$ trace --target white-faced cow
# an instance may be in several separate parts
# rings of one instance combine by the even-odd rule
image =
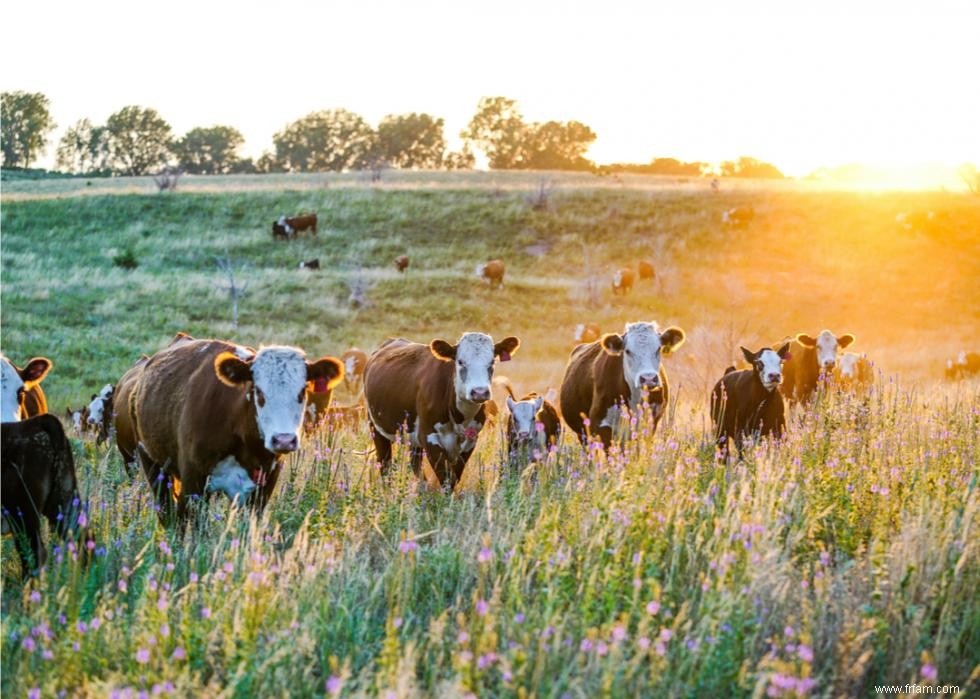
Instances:
[[[723,223],[734,228],[746,228],[754,219],[755,213],[754,208],[749,204],[744,206],[737,206],[723,212],[722,219]]]
[[[305,214],[294,217],[287,217],[283,215],[273,224],[272,229],[274,238],[279,239],[288,239],[297,236],[300,231],[311,230],[311,235],[316,236],[317,232],[317,214]]]
[[[839,386],[846,390],[854,390],[868,387],[873,381],[873,369],[872,362],[868,357],[851,352],[845,352],[840,355],[835,379]]]
[[[503,286],[503,281],[505,273],[505,265],[501,260],[495,259],[483,264],[478,265],[476,269],[476,275],[488,281],[491,289],[495,289]]]
[[[614,295],[626,295],[631,291],[635,281],[635,274],[631,268],[623,268],[614,273],[612,284],[612,290]]]
[[[576,326],[574,336],[574,343],[577,344],[589,343],[598,340],[601,335],[601,330],[599,324],[591,323],[581,323]]]
[[[343,378],[343,365],[337,358],[325,357],[309,363],[300,349],[284,346],[266,346],[253,355],[249,349],[219,340],[187,340],[175,343],[151,357],[138,371],[129,401],[138,457],[151,486],[156,491],[162,519],[166,520],[172,506],[172,498],[160,482],[169,476],[175,480],[178,518],[185,518],[191,497],[222,491],[231,499],[248,498],[255,492],[252,502],[262,508],[271,494],[279,475],[282,457],[297,449],[309,387],[323,381],[330,390]]]
[[[410,258],[406,255],[401,255],[396,257],[394,261],[394,265],[399,273],[404,273],[410,265]]]
[[[384,474],[390,466],[392,447],[399,431],[404,428],[409,436],[412,468],[417,477],[421,477],[421,462],[424,451],[441,486],[452,490],[459,481],[486,419],[486,404],[491,398],[491,381],[496,360],[508,361],[521,345],[517,337],[508,337],[496,343],[488,334],[467,331],[455,344],[437,338],[427,345],[402,339],[389,339],[368,359],[364,379],[364,389],[376,452]]]
[[[786,361],[784,367],[784,379],[781,389],[785,398],[802,402],[808,401],[817,389],[821,378],[832,377],[836,369],[839,350],[846,348],[852,344],[855,338],[850,334],[845,334],[838,337],[828,330],[823,330],[816,338],[804,333],[798,334],[791,346],[791,355]]]
[[[750,369],[737,371],[731,366],[714,387],[711,396],[711,414],[719,447],[723,453],[727,453],[729,439],[733,439],[740,454],[745,436],[766,436],[781,437],[785,429],[785,412],[783,398],[778,389],[783,380],[783,361],[789,354],[790,345],[788,341],[777,350],[766,348],[753,352],[741,346],[744,358],[751,365]]]
[[[98,394],[94,395],[86,410],[86,422],[89,428],[95,430],[97,444],[101,444],[108,439],[111,430],[113,407],[114,388],[112,384],[106,384]]]
[[[40,357],[31,359],[23,369],[18,368],[5,356],[0,353],[0,422],[13,422],[47,413],[47,406],[45,396],[39,384],[51,369],[52,363],[48,358]]]
[[[669,401],[669,388],[666,370],[661,361],[662,357],[675,351],[683,344],[685,337],[683,330],[673,326],[661,332],[656,323],[650,322],[627,323],[624,334],[606,334],[599,341],[580,345],[572,351],[560,390],[560,408],[565,422],[579,438],[583,445],[587,445],[590,435],[598,435],[606,449],[610,447],[613,431],[623,409],[634,411],[643,403],[649,406],[655,430]]]
[[[964,350],[959,353],[956,360],[948,359],[945,374],[946,378],[950,380],[955,380],[969,377],[980,373],[980,353],[974,352],[968,352]]]
[[[531,391],[518,401],[512,395],[508,395],[506,400],[509,411],[507,426],[507,436],[508,454],[512,465],[530,459],[536,461],[544,457],[552,446],[557,445],[560,438],[561,428],[560,418],[554,405],[543,396]]]

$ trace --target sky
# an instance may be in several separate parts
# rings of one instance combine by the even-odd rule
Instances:
[[[859,162],[895,168],[924,164],[980,163],[980,95],[977,46],[980,35],[980,3],[949,0],[923,2],[708,0],[689,2],[467,1],[241,2],[169,0],[165,2],[34,0],[4,3],[0,88],[46,93],[58,126],[52,145],[65,128],[85,116],[98,124],[125,104],[156,108],[179,135],[194,127],[227,123],[245,135],[245,155],[257,156],[272,147],[272,134],[311,111],[341,107],[357,112],[374,125],[388,113],[426,112],[445,119],[450,145],[455,147],[481,96],[501,95],[516,99],[527,121],[578,119],[599,134],[587,156],[598,162],[647,162],[655,156],[714,162],[749,155],[774,163],[789,175],[805,175],[819,167]],[[38,165],[53,164],[53,144]]]

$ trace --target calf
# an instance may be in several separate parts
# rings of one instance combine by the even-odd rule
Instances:
[[[45,396],[39,384],[46,376],[52,367],[52,363],[48,358],[40,357],[31,359],[23,369],[18,368],[4,355],[0,353],[0,422],[13,422],[47,413],[47,406]]]
[[[406,255],[402,255],[395,258],[394,263],[395,267],[399,273],[404,273],[409,266],[410,262],[410,258]]]
[[[90,429],[87,419],[88,417],[88,407],[86,406],[80,409],[73,409],[69,407],[66,408],[65,417],[66,421],[71,425],[75,434],[81,436],[87,433]]]
[[[294,347],[270,346],[253,353],[250,349],[219,340],[180,340],[154,355],[139,368],[129,395],[129,405],[138,459],[157,498],[161,519],[168,520],[174,500],[162,485],[164,478],[173,477],[178,519],[185,520],[192,497],[223,491],[230,499],[254,497],[251,501],[260,508],[268,501],[280,473],[283,456],[299,448],[301,424],[309,390],[321,387],[330,391],[343,377],[343,363],[329,356],[310,363],[302,351]]]
[[[832,376],[836,368],[838,351],[849,346],[855,339],[853,335],[847,334],[837,337],[828,330],[824,330],[815,338],[803,333],[796,335],[795,342],[791,343],[791,356],[784,365],[784,379],[780,389],[787,399],[805,402],[809,400],[817,389],[819,382],[823,377]]]
[[[507,434],[508,454],[512,465],[530,457],[534,462],[545,456],[550,448],[558,444],[560,438],[561,426],[559,415],[553,404],[537,393],[530,392],[518,401],[511,394],[506,397],[509,414],[507,424]]]
[[[87,523],[81,508],[71,447],[58,418],[47,414],[16,422],[4,422],[0,427],[0,452],[2,515],[2,532],[15,534],[24,577],[36,572],[45,564],[47,553],[42,537],[41,516],[45,517],[61,538],[74,537]]]
[[[631,291],[635,280],[635,274],[630,268],[624,268],[619,270],[614,274],[612,284],[612,290],[614,295],[620,294],[625,295]]]
[[[601,335],[601,330],[599,325],[594,323],[579,323],[575,329],[574,339],[575,345],[597,341]]]
[[[95,431],[97,445],[109,439],[112,423],[114,388],[112,384],[106,384],[98,394],[93,395],[91,401],[86,409],[86,424]]]
[[[640,280],[644,280],[648,279],[652,280],[656,278],[656,274],[654,266],[652,263],[646,260],[640,260],[638,263],[638,275]]]
[[[496,259],[477,266],[476,271],[477,276],[487,280],[492,290],[503,286],[503,282],[505,271],[505,265],[501,260]]]
[[[315,258],[307,261],[303,261],[299,263],[299,269],[316,270],[320,270],[320,262],[318,258]]]
[[[847,352],[840,355],[835,376],[836,381],[842,388],[849,389],[865,388],[873,382],[873,370],[871,361],[866,357],[851,352]]]
[[[333,387],[328,381],[322,380],[309,384],[307,392],[307,403],[304,416],[304,425],[308,433],[319,427],[331,410]]]
[[[299,232],[310,230],[314,237],[317,233],[317,214],[305,214],[300,216],[292,217],[281,216],[277,221],[273,223],[272,230],[274,238],[279,239],[288,239],[297,236]]]
[[[961,351],[958,356],[955,362],[951,359],[947,360],[946,378],[952,380],[962,379],[980,373],[980,353],[974,352]]]
[[[677,350],[685,340],[684,330],[673,326],[661,332],[655,322],[628,323],[623,334],[605,334],[599,341],[580,345],[572,351],[560,390],[560,409],[565,422],[578,437],[583,446],[587,446],[591,434],[598,435],[605,449],[610,447],[613,431],[624,408],[633,413],[643,404],[649,405],[655,430],[669,401],[669,388],[666,370],[660,358]]]
[[[783,380],[782,363],[789,355],[790,343],[785,343],[776,351],[766,347],[754,353],[742,346],[743,356],[752,368],[738,371],[731,366],[714,387],[711,396],[711,413],[718,445],[723,454],[727,453],[729,439],[733,439],[741,455],[744,437],[773,436],[777,438],[781,437],[785,429],[784,405],[782,396],[777,389]]]
[[[722,218],[722,222],[734,228],[745,228],[754,219],[755,213],[754,208],[749,205],[744,206],[737,206],[723,212]]]
[[[495,360],[508,361],[521,345],[517,337],[508,337],[496,343],[486,333],[466,332],[455,345],[437,338],[427,345],[402,339],[388,339],[368,360],[364,376],[364,389],[376,452],[384,475],[390,467],[392,446],[400,429],[405,428],[409,436],[412,470],[421,479],[421,459],[424,451],[441,486],[453,489],[459,481],[486,419],[486,404],[491,398],[491,382]]]
[[[354,395],[359,394],[363,388],[363,382],[364,372],[368,359],[367,353],[355,347],[352,347],[344,352],[341,356],[341,360],[345,366],[345,374],[344,376],[345,386],[350,394]]]

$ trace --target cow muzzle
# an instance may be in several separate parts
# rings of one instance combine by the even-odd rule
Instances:
[[[490,387],[480,387],[478,388],[474,388],[470,390],[470,400],[476,402],[484,402],[490,399],[491,395]]]
[[[644,374],[638,377],[639,386],[642,388],[646,388],[653,390],[660,387],[660,380],[658,374]]]
[[[293,433],[280,433],[272,436],[271,442],[272,452],[278,454],[282,454],[292,452],[298,450],[299,442],[297,435]]]

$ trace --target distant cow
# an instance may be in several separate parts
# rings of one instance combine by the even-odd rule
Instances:
[[[4,355],[0,353],[0,422],[13,422],[47,413],[47,406],[45,396],[39,384],[51,369],[52,363],[49,359],[42,357],[32,358],[23,369],[18,368]]]
[[[397,257],[394,261],[394,265],[399,273],[404,273],[409,266],[410,262],[410,258],[406,255],[402,255]]]
[[[873,382],[873,366],[867,356],[862,356],[852,352],[844,352],[839,358],[835,380],[842,388],[851,389],[867,387]]]
[[[593,342],[599,339],[601,335],[601,330],[599,325],[595,323],[580,323],[575,327],[574,342],[578,344]]]
[[[272,230],[274,238],[279,239],[288,239],[297,236],[299,232],[310,230],[314,237],[317,233],[317,214],[305,214],[300,216],[292,217],[281,216],[273,225]]]
[[[58,419],[51,415],[42,415],[19,422],[4,422],[0,427],[0,461],[2,465],[2,532],[14,534],[24,577],[29,576],[45,565],[47,553],[42,537],[42,516],[48,520],[53,530],[63,538],[74,536],[86,523],[80,503],[73,457],[70,444]]]
[[[980,353],[974,352],[961,351],[958,356],[955,362],[951,359],[947,360],[946,378],[952,380],[962,379],[980,373]]]
[[[631,291],[635,281],[635,273],[630,268],[624,268],[619,270],[614,274],[612,284],[612,290],[614,295],[620,294],[625,295]]]
[[[560,408],[564,420],[585,447],[591,435],[598,435],[607,450],[610,446],[613,432],[623,407],[633,412],[644,402],[650,408],[655,430],[669,401],[669,388],[666,370],[661,361],[662,356],[677,350],[685,342],[684,330],[673,326],[661,332],[656,324],[651,322],[628,323],[623,334],[605,334],[599,341],[577,346],[572,352],[560,390]]]
[[[177,497],[176,515],[184,520],[192,497],[223,491],[230,499],[256,497],[251,501],[260,507],[268,501],[280,473],[283,456],[299,449],[300,429],[310,386],[331,389],[343,378],[343,365],[337,358],[325,357],[310,363],[302,351],[294,347],[268,346],[253,354],[250,349],[219,340],[179,340],[151,357],[138,371],[129,401],[139,461],[156,496],[164,522],[173,508],[173,498],[160,481],[172,476]]]
[[[647,260],[640,260],[638,263],[638,275],[640,280],[644,280],[648,279],[652,280],[656,278],[655,266]]]
[[[815,338],[803,333],[797,335],[795,341],[791,343],[791,356],[786,360],[783,371],[784,375],[781,391],[786,398],[803,402],[808,401],[817,389],[820,378],[824,376],[832,376],[836,368],[838,351],[851,345],[855,339],[853,335],[847,334],[837,337],[828,330],[824,330]]]
[[[495,343],[489,335],[467,331],[455,345],[437,338],[427,345],[402,339],[388,339],[368,360],[364,377],[364,389],[377,457],[384,473],[389,469],[393,442],[404,425],[409,438],[412,470],[421,479],[422,456],[424,452],[441,486],[453,489],[459,481],[486,419],[485,405],[491,398],[491,380],[496,360],[508,361],[521,345],[517,337],[508,337]]]
[[[75,434],[81,436],[90,431],[91,427],[88,423],[88,407],[86,406],[80,409],[74,409],[67,407],[65,413],[66,420],[72,427]]]
[[[320,262],[318,258],[314,258],[307,261],[303,261],[299,263],[299,269],[316,270],[320,270]]]
[[[309,432],[323,423],[325,418],[333,409],[331,405],[334,385],[326,379],[322,378],[307,385],[307,403],[304,416],[304,425]],[[346,382],[346,372],[344,378]]]
[[[91,401],[85,410],[86,414],[86,424],[95,431],[97,444],[101,444],[109,438],[112,422],[114,388],[112,384],[106,384],[98,394],[93,395]]]
[[[537,460],[545,455],[552,446],[557,445],[560,438],[561,424],[557,409],[543,396],[533,392],[527,394],[518,401],[511,394],[506,397],[509,414],[507,425],[507,436],[508,454],[512,464],[527,458]]]
[[[711,413],[719,448],[723,453],[727,453],[729,439],[733,439],[740,454],[745,436],[768,436],[781,437],[785,429],[785,422],[783,398],[778,389],[783,379],[782,363],[789,354],[790,345],[788,341],[777,350],[764,348],[756,352],[741,348],[744,358],[751,365],[750,369],[737,371],[731,366],[714,387],[711,396]]]
[[[723,212],[722,219],[723,223],[735,228],[743,228],[748,226],[754,219],[755,214],[754,207],[749,205],[734,207]]]
[[[491,288],[494,289],[503,286],[503,281],[505,273],[505,265],[501,260],[496,259],[477,266],[476,271],[477,276],[487,280]]]
[[[344,376],[345,386],[350,394],[354,395],[360,393],[363,387],[363,382],[364,372],[368,359],[368,355],[363,351],[356,347],[352,347],[344,352],[340,358],[345,367],[345,374]]]

